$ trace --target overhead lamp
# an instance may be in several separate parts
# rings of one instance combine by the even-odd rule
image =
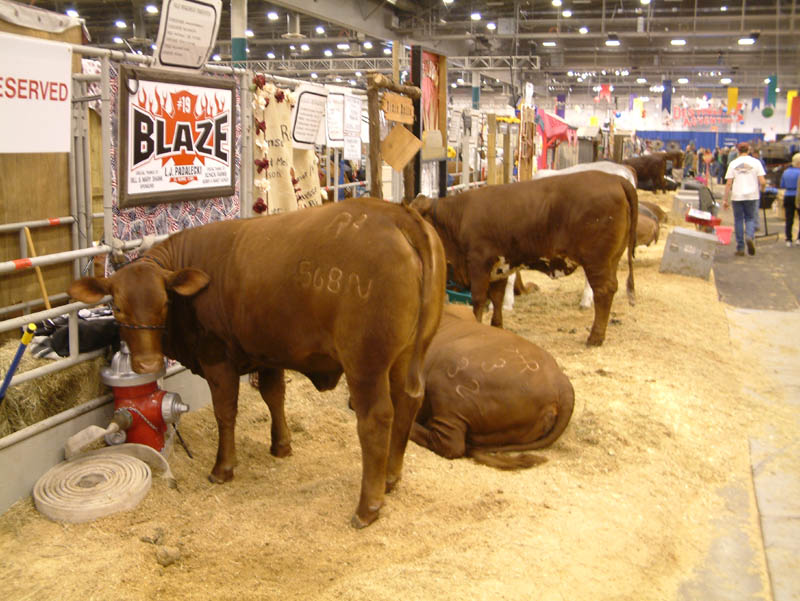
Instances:
[[[368,50],[373,48],[373,43],[370,41],[368,40],[363,42],[362,47],[363,48]]]
[[[720,78],[720,83],[724,85],[728,85],[732,82],[731,78],[726,77],[721,79]]]
[[[318,25],[315,29],[316,33],[320,35],[324,34],[325,33],[325,29],[322,25]]]
[[[267,18],[271,21],[273,21],[278,20],[279,16],[277,12],[275,11],[271,11],[267,13]]]
[[[357,84],[356,80],[352,79],[349,82],[351,86],[356,86]]]
[[[355,71],[355,76],[358,77],[362,77],[362,72],[360,71]]]
[[[582,35],[584,35],[588,33],[589,31],[588,27],[584,26],[583,26],[579,28],[579,33]]]
[[[726,12],[728,9],[728,7],[724,5],[720,6],[720,11],[722,12]]]
[[[346,42],[342,42],[337,44],[337,49],[342,50],[349,50],[350,48],[350,44]]]
[[[763,83],[765,84],[769,84],[770,82],[770,78],[765,78]]]
[[[643,5],[648,5],[650,4],[650,0],[640,0],[640,3]]]
[[[685,46],[686,44],[686,40],[684,39],[672,39],[669,43],[673,46]]]
[[[486,27],[488,30],[493,31],[496,29],[496,25],[494,22],[491,22],[487,23]]]
[[[541,44],[545,47],[556,47],[557,45],[558,44],[554,41],[546,41]]]
[[[606,41],[605,40],[605,45],[611,47],[615,47],[620,46],[620,41],[617,35],[615,34],[608,34],[608,37]]]
[[[221,57],[219,54],[215,54],[212,56],[212,60],[216,62],[217,62],[221,61]]]
[[[113,42],[116,44],[123,44],[123,39],[120,37],[118,36],[113,38]]]
[[[250,29],[246,29],[245,32],[246,37],[248,37],[249,38],[254,37],[254,32]]]
[[[127,25],[125,21],[120,19],[115,21],[115,26],[120,29],[124,29],[127,28]]]
[[[300,47],[301,51],[306,52],[308,52],[310,49],[309,45],[305,43],[302,43]]]
[[[636,82],[639,84],[646,84],[647,82],[646,78],[640,78],[642,77],[638,78],[637,77]]]
[[[270,51],[268,52],[267,53],[267,58],[270,59],[275,59],[275,56],[274,52]]]
[[[689,82],[688,78],[681,77],[676,81],[680,84],[686,84]]]
[[[562,4],[562,0],[552,0],[552,5],[555,7],[560,7]]]
[[[474,21],[480,21],[482,17],[481,18],[481,13],[476,11],[476,12],[471,13],[470,18]]]
[[[383,51],[383,52],[385,55],[389,55],[392,54],[392,49],[388,47],[385,47]]]
[[[145,8],[145,11],[149,14],[158,14],[159,10],[160,9],[156,6],[152,4],[148,4]]]
[[[573,13],[572,12],[570,9],[564,9],[562,12],[562,16],[565,18],[571,18]]]
[[[457,83],[453,82],[452,84],[451,82],[451,87],[455,89],[456,88],[458,87]]]
[[[333,55],[333,51],[330,49],[325,49],[324,51],[324,55],[327,57],[331,57]]]
[[[755,44],[759,36],[759,33],[751,33],[747,36],[743,37],[738,40],[738,45],[746,46],[747,45],[751,45]]]
[[[448,5],[452,4],[455,1],[453,0],[443,0],[443,4]]]
[[[71,17],[72,18],[77,18],[79,15],[78,11],[73,8],[71,8],[66,11],[67,16]]]
[[[312,79],[316,79],[318,78],[318,74],[314,72],[313,71],[310,75],[310,76]]]
[[[465,84],[465,80],[461,77],[460,76],[457,80],[457,84],[459,85],[463,85]]]

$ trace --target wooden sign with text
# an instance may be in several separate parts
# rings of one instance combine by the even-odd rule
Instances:
[[[389,92],[384,92],[381,103],[381,107],[387,120],[403,123],[410,124],[414,123],[414,109],[412,99],[406,96]]]
[[[384,161],[398,171],[402,171],[405,166],[414,156],[419,150],[422,144],[420,140],[405,127],[401,125],[396,125],[381,143],[381,152]]]

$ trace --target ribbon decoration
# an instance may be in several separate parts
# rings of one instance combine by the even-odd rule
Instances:
[[[798,90],[789,90],[787,93],[787,98],[786,117],[790,117],[791,115],[793,100],[798,94]]]
[[[727,87],[727,103],[728,111],[732,113],[736,110],[737,106],[738,98],[738,87]]]
[[[751,112],[761,108],[761,98],[756,97],[758,98],[753,98],[751,104]]]
[[[768,79],[768,83],[765,90],[765,105],[776,106],[777,100],[777,75],[770,75]]]
[[[663,80],[662,83],[663,88],[662,95],[662,111],[665,110],[671,114],[672,110],[671,104],[672,102],[672,84],[671,80]]]

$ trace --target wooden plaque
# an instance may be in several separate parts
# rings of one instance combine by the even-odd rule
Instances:
[[[387,120],[403,123],[410,124],[414,123],[414,109],[412,99],[406,96],[389,92],[384,92],[381,103],[381,107]]]
[[[421,141],[405,127],[401,125],[396,125],[381,143],[381,151],[383,159],[397,171],[402,171],[405,166],[414,156],[418,152],[422,145]]]

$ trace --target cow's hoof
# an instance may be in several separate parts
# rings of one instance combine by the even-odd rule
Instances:
[[[603,344],[604,338],[595,336],[590,336],[587,340],[586,345],[589,346],[600,346]]]
[[[351,519],[351,526],[357,529],[362,529],[368,526],[375,521],[378,517],[378,512],[377,510],[373,512],[368,512],[366,516],[359,516],[357,512]]]
[[[290,456],[292,452],[291,444],[273,444],[270,448],[270,452],[274,457],[282,458]]]
[[[216,474],[213,472],[209,474],[208,479],[211,483],[220,484],[227,482],[232,480],[234,475],[232,469],[221,470],[221,474]]]

